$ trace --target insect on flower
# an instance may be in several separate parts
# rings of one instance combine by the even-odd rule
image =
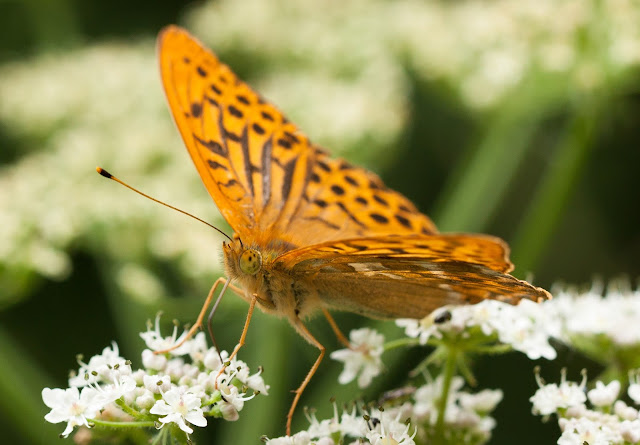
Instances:
[[[173,117],[204,184],[224,217],[236,233],[233,238],[222,244],[227,277],[216,281],[190,334],[199,328],[216,289],[224,283],[222,294],[228,287],[249,303],[249,311],[240,341],[231,358],[243,343],[255,305],[265,312],[286,318],[301,336],[321,352],[297,391],[287,417],[287,432],[289,436],[292,416],[303,391],[316,371],[325,353],[325,348],[308,330],[302,320],[317,312],[322,312],[342,342],[348,344],[330,314],[330,310],[347,311],[378,319],[413,318],[419,320],[441,306],[478,302],[493,299],[515,304],[523,298],[539,301],[550,298],[549,293],[507,274],[514,268],[508,258],[508,246],[500,239],[484,235],[460,234],[439,234],[434,224],[405,197],[387,188],[375,174],[340,159],[333,159],[322,149],[314,144],[276,108],[243,82],[209,50],[183,29],[171,25],[159,33],[157,48],[163,85]]]

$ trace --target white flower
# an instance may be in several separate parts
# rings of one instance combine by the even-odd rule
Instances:
[[[163,394],[163,398],[157,401],[150,411],[150,413],[162,416],[159,420],[164,424],[172,422],[177,424],[181,430],[188,434],[193,433],[193,429],[188,426],[185,422],[201,427],[207,426],[207,421],[203,414],[201,406],[201,400],[193,394],[189,392],[182,392],[179,388],[174,388]]]
[[[539,388],[533,396],[529,399],[533,405],[532,410],[534,414],[545,415],[549,415],[554,413],[560,408],[567,408],[583,404],[586,400],[585,390],[586,382],[586,374],[580,384],[566,380],[566,371],[563,369],[560,385],[554,384],[543,385],[538,376],[537,377]]]
[[[396,319],[396,325],[405,328],[405,335],[412,338],[419,338],[419,343],[425,345],[430,337],[442,338],[442,335],[437,324],[434,324],[433,317],[428,316],[420,320],[412,319]]]
[[[205,332],[200,331],[190,340],[186,343],[189,343],[189,354],[191,358],[193,363],[197,364],[203,362],[205,356],[209,349],[207,345]]]
[[[375,418],[379,421],[374,424],[370,420],[368,423],[369,428],[365,435],[372,445],[414,445],[413,437],[416,435],[409,435],[410,425],[400,422],[398,416],[393,417],[385,412],[374,410],[371,414],[370,418]]]
[[[162,354],[155,354],[151,349],[145,349],[142,353],[142,362],[144,367],[151,370],[160,371],[164,369],[168,361],[167,357]]]
[[[218,379],[218,388],[223,401],[219,403],[224,418],[225,420],[234,421],[238,419],[238,412],[242,410],[244,406],[244,402],[253,398],[256,395],[247,396],[239,391],[237,387],[229,382],[233,381],[234,376],[233,374],[227,378],[223,375]],[[212,379],[216,377],[217,373],[213,371],[210,375]]]
[[[94,418],[103,407],[103,403],[99,398],[99,393],[95,388],[89,387],[84,387],[81,392],[76,387],[72,387],[65,390],[57,389],[44,388],[42,392],[42,397],[44,402],[51,410],[44,418],[49,422],[54,423],[67,422],[67,426],[61,435],[66,438],[73,430],[75,426],[83,425],[89,427],[88,419]]]
[[[105,406],[109,403],[113,402],[118,399],[131,395],[136,388],[136,383],[134,379],[131,375],[122,375],[117,378],[110,384],[94,385],[100,394],[96,398],[101,401],[103,406]]]
[[[560,419],[566,422],[561,422],[561,426],[563,433],[556,443],[559,445],[582,445],[586,443],[590,445],[608,445],[616,442],[620,440],[620,436],[614,432],[607,426],[583,417],[575,419]]]
[[[178,327],[175,325],[171,336],[167,337],[163,337],[160,331],[160,314],[157,314],[153,330],[149,325],[147,332],[140,333],[140,337],[144,340],[147,347],[153,351],[158,351],[168,349],[172,347],[181,341],[188,335],[186,330],[178,337],[177,335]],[[177,348],[170,350],[169,354],[173,356],[182,356],[190,353],[192,348],[192,340],[188,340],[184,344]]]
[[[309,445],[312,443],[311,438],[312,436],[306,431],[301,431],[291,436],[286,436],[270,439],[265,442],[269,445]]]
[[[625,442],[632,443],[636,443],[640,442],[640,420],[636,419],[631,421],[625,419],[620,425],[620,433]]]
[[[372,379],[380,373],[382,368],[382,362],[380,357],[383,351],[384,336],[369,328],[361,328],[350,332],[350,336],[351,348],[335,351],[331,353],[330,357],[336,360],[344,362],[345,368],[337,380],[343,385],[353,380],[358,377],[357,383],[361,389],[369,385]]]
[[[206,368],[210,370],[217,371],[223,366],[223,362],[229,357],[227,351],[222,351],[219,355],[215,348],[210,348],[205,354],[203,358],[203,363]]]
[[[553,307],[562,323],[563,333],[563,340],[571,344],[574,337],[578,336],[582,338],[598,335],[604,335],[618,347],[631,347],[640,343],[640,329],[629,328],[640,325],[640,289],[632,291],[628,283],[613,281],[609,285],[603,298],[603,287],[601,283],[595,282],[592,288],[587,292],[580,293],[572,289],[558,289],[555,299],[545,303]]]
[[[113,382],[120,374],[131,374],[131,367],[127,364],[126,360],[119,355],[119,350],[116,343],[112,341],[112,346],[104,348],[101,354],[90,357],[89,363],[82,363],[76,376],[69,378],[69,385],[80,387],[102,381]]]
[[[636,371],[631,373],[630,374],[630,384],[627,392],[629,396],[636,404],[640,404],[640,374]]]
[[[632,407],[627,405],[623,400],[617,400],[614,404],[614,413],[620,418],[626,420],[633,420],[637,419],[639,414],[638,410]]]
[[[138,407],[144,410],[148,410],[152,408],[156,401],[152,392],[147,390],[136,398],[135,403]]]
[[[600,381],[596,381],[596,387],[588,392],[587,396],[592,405],[598,407],[602,407],[612,405],[617,398],[621,387],[620,382],[615,379],[606,385]]]
[[[418,337],[421,344],[426,343],[430,337],[442,338],[444,333],[460,334],[464,336],[469,336],[468,329],[475,326],[479,327],[485,336],[497,335],[501,343],[509,345],[514,349],[526,353],[530,359],[536,359],[541,357],[552,359],[556,357],[556,352],[549,343],[549,338],[559,333],[559,322],[550,316],[545,306],[528,300],[523,300],[516,306],[493,300],[485,300],[478,304],[465,306],[450,307],[446,309],[451,316],[448,320],[437,324],[435,320],[441,312],[434,313],[421,320],[400,319],[396,321],[397,326],[404,327],[406,335],[413,338]]]
[[[438,415],[438,399],[442,396],[443,384],[443,376],[439,375],[434,381],[426,384],[416,390],[414,394],[415,405],[414,406],[414,415],[420,420],[424,419],[430,424],[434,425]],[[454,420],[449,416],[455,416],[455,411],[459,410],[455,405],[458,392],[464,385],[464,379],[459,376],[455,376],[451,381],[446,408],[446,415],[449,420]]]
[[[171,381],[169,375],[145,375],[143,378],[143,384],[146,389],[155,394],[160,394],[169,391],[171,387]]]
[[[333,417],[319,421],[318,420],[314,412],[309,413],[305,411],[305,415],[309,421],[310,425],[307,430],[312,437],[328,437],[341,430],[341,422],[339,416],[338,418],[337,406],[335,402],[333,402]]]
[[[460,393],[459,398],[460,406],[465,409],[474,411],[480,413],[487,413],[494,410],[503,397],[503,392],[500,390],[494,390],[486,389],[474,394],[464,393]]]

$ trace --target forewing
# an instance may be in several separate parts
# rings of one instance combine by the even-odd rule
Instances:
[[[535,287],[508,274],[512,267],[508,259],[508,249],[502,240],[487,236],[455,234],[451,235],[410,236],[365,238],[322,244],[288,252],[277,260],[275,269],[292,275],[294,279],[317,291],[320,300],[329,308],[354,312],[376,318],[422,318],[443,305],[473,303],[488,299],[493,299],[515,304],[524,298],[539,301],[551,297],[544,289]]]
[[[342,238],[389,233],[435,232],[435,228],[429,219],[423,215],[403,196],[386,188],[377,176],[363,169],[351,166],[344,161],[331,159],[283,116],[281,112],[256,93],[213,54],[185,31],[171,25],[161,32],[158,39],[158,51],[162,81],[172,113],[187,148],[207,189],[228,222],[242,237],[257,240],[262,244],[270,240],[283,240],[295,247]]]

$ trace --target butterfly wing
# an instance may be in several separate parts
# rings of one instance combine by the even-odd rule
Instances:
[[[508,248],[503,241],[490,236],[459,234],[391,236],[345,240],[293,250],[279,257],[274,264],[274,270],[291,275],[296,282],[304,283],[307,289],[312,289],[328,309],[345,310],[377,318],[423,318],[442,305],[453,304],[476,303],[486,299],[493,299],[514,304],[524,298],[539,301],[550,298],[547,291],[507,274],[513,268],[508,258]]]
[[[379,234],[436,233],[435,225],[402,195],[386,188],[376,175],[338,159],[332,159],[321,149],[311,143],[307,137],[276,108],[256,93],[213,54],[185,31],[171,25],[161,32],[158,39],[158,50],[162,82],[173,116],[188,150],[205,185],[226,220],[241,237],[265,246],[272,240],[286,241],[290,246],[301,246],[333,240]]]

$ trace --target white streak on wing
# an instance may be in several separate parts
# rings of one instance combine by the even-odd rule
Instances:
[[[388,277],[392,279],[399,280],[403,279],[403,277],[391,273],[384,272],[376,274]]]
[[[381,272],[388,269],[380,263],[347,263],[357,272],[359,272],[368,277],[377,277],[384,276],[396,280],[400,280],[404,278],[393,273],[385,272]]]
[[[349,266],[353,267],[355,271],[359,272],[363,272],[380,271],[388,269],[385,267],[380,263],[363,263],[357,262],[359,263],[348,263]]]

